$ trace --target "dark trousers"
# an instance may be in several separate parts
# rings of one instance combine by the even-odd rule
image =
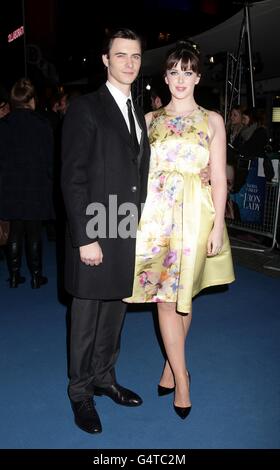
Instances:
[[[68,390],[69,396],[72,401],[80,401],[86,398],[91,397],[94,393],[94,386],[104,387],[113,384],[116,380],[114,367],[119,354],[120,344],[120,336],[126,310],[126,306],[121,300],[103,301],[73,298],[71,313],[70,356],[70,363],[69,372],[70,378]]]
[[[31,273],[40,273],[42,268],[42,250],[41,235],[42,225],[41,221],[27,220],[12,220],[10,223],[10,230],[7,245],[7,255],[8,267],[11,274],[19,271],[21,264],[22,253],[24,238],[26,243],[26,253],[27,263]]]

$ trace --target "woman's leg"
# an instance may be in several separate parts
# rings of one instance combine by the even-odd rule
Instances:
[[[25,281],[24,277],[20,276],[20,272],[22,255],[22,249],[24,234],[24,222],[20,220],[14,220],[10,222],[10,230],[8,239],[7,244],[7,258],[8,268],[10,276],[10,287],[17,287],[21,283]]]
[[[186,372],[185,349],[185,332],[189,325],[185,325],[186,321],[184,323],[184,317],[176,312],[176,303],[158,303],[159,325],[168,360],[170,366],[174,376],[176,386],[174,404],[179,407],[186,407],[191,406],[189,392],[189,381]]]
[[[26,249],[27,261],[29,269],[31,273],[31,288],[39,288],[48,282],[48,279],[44,276],[42,276],[42,222],[34,220],[25,221],[26,243]]]
[[[166,360],[161,378],[159,384],[164,387],[171,388],[173,388],[175,385],[173,372],[172,372],[168,359],[166,359]],[[189,314],[182,316],[183,320],[184,329],[185,335],[185,339],[186,339],[190,326],[192,318],[192,312],[189,313]]]

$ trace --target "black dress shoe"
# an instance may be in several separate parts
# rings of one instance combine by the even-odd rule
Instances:
[[[102,426],[97,412],[94,405],[92,398],[88,398],[78,402],[73,402],[71,399],[71,405],[74,413],[76,425],[81,429],[86,432],[93,434],[102,432]]]
[[[109,397],[117,403],[126,406],[138,406],[142,404],[142,399],[135,393],[115,383],[109,386],[105,387],[101,387],[95,386],[94,389],[94,394],[98,396],[104,395]]]

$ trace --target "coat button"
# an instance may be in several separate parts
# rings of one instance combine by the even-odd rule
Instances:
[[[132,192],[136,192],[137,190],[137,186],[132,186],[131,189]]]

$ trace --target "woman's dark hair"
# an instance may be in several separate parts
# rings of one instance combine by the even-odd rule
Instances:
[[[249,124],[247,125],[251,125],[257,122],[258,126],[265,126],[266,118],[265,111],[262,109],[252,108],[248,108],[244,110],[242,114],[248,116],[249,118]]]
[[[197,45],[191,41],[187,40],[188,41],[181,40],[176,43],[175,47],[170,50],[167,55],[165,63],[165,71],[171,69],[178,64],[179,61],[181,61],[181,66],[182,70],[187,70],[189,65],[192,70],[199,75],[201,74],[200,53]]]
[[[103,54],[108,56],[114,40],[118,38],[125,39],[135,40],[139,42],[142,51],[143,45],[141,37],[135,32],[132,30],[125,28],[121,28],[113,31],[110,31],[105,38],[103,45],[102,51],[102,55]]]
[[[11,93],[11,103],[13,108],[23,108],[28,107],[28,105],[31,99],[36,97],[35,90],[35,89],[30,80],[25,78],[22,78],[16,82],[12,88]]]

